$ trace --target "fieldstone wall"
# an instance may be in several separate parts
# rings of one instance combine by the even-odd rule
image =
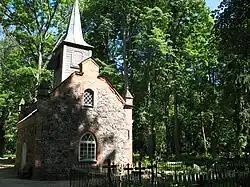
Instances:
[[[95,134],[97,141],[97,163],[93,164],[102,164],[109,158],[117,163],[126,164],[132,160],[132,154],[128,154],[132,149],[129,134],[132,134],[132,127],[129,127],[126,120],[126,113],[124,109],[124,101],[110,86],[105,78],[93,76],[87,73],[84,74],[74,73],[69,78],[53,91],[51,98],[38,104],[39,118],[38,124],[41,128],[41,134],[39,140],[41,155],[40,154],[41,163],[40,174],[43,179],[58,179],[67,178],[72,164],[87,164],[78,162],[78,155],[79,141],[83,134],[89,131]],[[92,89],[94,92],[94,108],[87,108],[83,106],[83,94],[85,89]]]
[[[33,170],[34,164],[34,159],[35,137],[36,129],[35,125],[37,120],[37,112],[33,112],[28,118],[23,120],[18,123],[18,134],[16,152],[16,158],[15,165],[17,170],[21,177],[23,172],[27,173],[29,169],[30,172],[32,168]],[[21,169],[22,154],[22,150],[24,142],[25,144],[26,142],[27,148],[26,163],[25,168]]]

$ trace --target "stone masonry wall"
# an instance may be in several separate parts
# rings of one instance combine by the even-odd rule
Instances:
[[[94,77],[88,74],[73,74],[54,91],[50,99],[40,104],[38,108],[39,112],[39,120],[38,125],[41,126],[41,137],[40,141],[41,151],[41,177],[44,179],[56,179],[67,178],[69,174],[69,170],[73,164],[79,164],[78,159],[78,155],[79,141],[83,134],[89,131],[95,134],[98,142],[97,147],[98,157],[97,164],[101,164],[110,157],[115,163],[128,163],[131,159],[132,155],[127,153],[131,152],[131,143],[129,143],[129,133],[132,134],[131,129],[127,126],[124,107],[121,99],[107,83],[105,79]],[[83,105],[83,94],[85,89],[92,89],[94,92],[94,108],[85,108]]]
[[[35,132],[36,128],[35,127],[37,114],[35,111],[35,113],[25,120],[21,121],[18,125],[18,136],[17,140],[16,157],[16,163],[15,163],[17,171],[21,174],[22,173],[21,168],[22,154],[22,150],[24,142],[26,142],[27,146],[26,166],[26,168],[33,168],[34,166],[34,149],[35,145],[34,144],[35,136]]]

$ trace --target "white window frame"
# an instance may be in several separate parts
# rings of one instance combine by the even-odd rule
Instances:
[[[86,133],[82,136],[81,137],[79,142],[78,159],[81,163],[82,161],[85,162],[96,162],[97,158],[97,144],[96,139],[94,135],[95,134],[93,134],[89,132]],[[85,159],[81,159],[81,156],[84,157],[80,154],[82,154],[81,149],[82,146],[83,148],[83,144],[87,144],[87,158]],[[89,152],[88,147],[89,146],[91,145],[92,147],[94,144],[94,151],[93,153]],[[92,139],[93,140],[83,140],[85,136],[88,136],[89,134]],[[90,157],[94,155],[94,158]]]

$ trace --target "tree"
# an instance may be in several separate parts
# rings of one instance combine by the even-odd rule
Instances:
[[[203,86],[203,77],[207,75],[207,68],[209,60],[211,60],[208,55],[209,51],[207,47],[213,22],[210,16],[209,17],[210,12],[203,1],[184,1],[180,0],[173,2],[169,2],[169,12],[171,12],[171,16],[169,25],[167,32],[171,41],[172,41],[173,55],[168,55],[166,61],[169,61],[169,67],[171,71],[170,78],[171,76],[170,87],[170,95],[168,103],[171,103],[172,106],[168,107],[170,111],[169,110],[170,125],[173,132],[174,147],[176,155],[180,157],[180,152],[187,146],[182,144],[187,140],[182,141],[184,133],[185,135],[195,130],[191,129],[185,133],[185,129],[188,124],[185,118],[190,117],[194,122],[197,114],[194,113],[194,116],[189,116],[186,101],[190,99],[191,93],[195,95],[201,95],[199,93]],[[193,102],[198,100],[191,100],[191,104],[195,106]],[[193,84],[199,84],[196,86]],[[193,111],[196,108],[192,108]]]
[[[146,153],[150,146],[152,154],[156,152],[169,156],[173,154],[179,158],[185,155],[223,156],[223,153],[233,152],[239,155],[246,149],[249,129],[249,57],[247,40],[249,33],[248,17],[240,14],[248,15],[248,2],[244,0],[224,0],[220,8],[224,10],[216,12],[214,21],[210,15],[210,11],[203,0],[149,1],[145,0],[141,1],[133,0],[122,1],[112,0],[98,0],[96,1],[81,1],[82,15],[82,23],[86,40],[95,47],[93,56],[103,65],[102,74],[107,75],[121,94],[128,86],[134,97],[133,123],[134,151]],[[69,1],[36,1],[6,0],[0,6],[1,10],[8,10],[1,16],[6,36],[0,44],[0,77],[0,123],[5,126],[5,136],[9,147],[14,144],[15,134],[14,121],[17,117],[18,112],[17,105],[23,97],[28,104],[33,101],[38,83],[38,76],[43,79],[50,79],[49,74],[41,70],[45,67],[51,53],[53,44],[65,26],[60,20],[63,13],[67,14]],[[242,7],[240,3],[247,5]]]
[[[145,7],[142,12],[139,19],[140,25],[136,39],[133,44],[134,48],[133,51],[133,55],[131,59],[131,66],[133,71],[132,84],[133,93],[135,94],[135,123],[134,127],[138,130],[135,133],[135,142],[140,142],[147,146],[147,141],[149,141],[150,154],[153,156],[156,148],[156,133],[158,129],[157,126],[159,116],[162,116],[162,112],[159,101],[164,102],[164,96],[161,91],[165,92],[166,88],[161,87],[168,82],[167,73],[165,58],[166,55],[171,53],[170,40],[166,40],[167,37],[166,30],[168,23],[168,14],[163,12],[162,9],[156,6],[152,8]]]
[[[46,67],[48,61],[50,57],[54,44],[58,37],[61,33],[62,29],[65,28],[64,22],[62,20],[64,15],[68,15],[69,7],[73,0],[68,0],[60,1],[56,0],[48,1],[38,1],[34,0],[30,1],[14,0],[3,0],[0,5],[0,20],[4,29],[9,36],[13,36],[25,53],[26,57],[25,60],[29,65],[37,68],[37,71],[33,73],[37,80],[38,85],[42,77],[41,76],[42,72]]]
[[[0,41],[0,155],[3,155],[4,150],[5,146],[4,141],[5,143],[5,139],[8,145],[8,138],[7,141],[4,137],[6,133],[6,122],[11,115],[12,115],[13,109],[15,109],[14,102],[13,102],[15,99],[13,90],[11,89],[13,81],[11,81],[12,76],[10,66],[8,65],[10,64],[15,65],[15,60],[10,63],[9,60],[14,60],[10,58],[15,52],[16,54],[16,43],[13,41],[6,38],[4,40]],[[5,62],[8,62],[9,64],[8,64]],[[16,56],[18,60],[18,58],[16,55],[15,58]]]
[[[143,6],[148,6],[146,5],[152,2],[146,0],[144,1],[127,1],[108,0],[104,1],[89,1],[84,3],[85,5],[83,11],[83,18],[82,22],[83,28],[87,34],[87,37],[89,41],[95,48],[94,56],[96,56],[102,61],[106,64],[111,66],[115,64],[115,69],[120,72],[123,76],[123,89],[119,89],[123,92],[127,88],[130,81],[131,69],[130,60],[133,49],[132,47],[135,34],[137,29],[139,16]],[[113,80],[119,76],[115,75],[115,78],[110,77]]]
[[[37,88],[41,80],[50,80],[51,76],[50,72],[46,71],[46,66],[52,52],[55,43],[65,29],[64,15],[69,15],[70,7],[72,4],[72,0],[66,0],[60,1],[56,0],[50,1],[41,1],[3,0],[0,4],[0,21],[4,31],[0,42],[0,74],[1,78],[0,83],[0,101],[1,105],[0,110],[0,138],[2,141],[4,135],[7,142],[7,149],[14,149],[16,134],[16,122],[18,119],[18,105],[21,99],[23,98],[27,104],[33,103],[36,99]],[[3,146],[0,146],[1,148],[0,153],[3,152]]]
[[[249,129],[249,93],[250,77],[248,73],[249,71],[249,42],[248,42],[250,27],[249,21],[250,3],[246,0],[224,0],[219,7],[219,8],[215,13],[216,22],[215,29],[216,38],[220,56],[220,75],[221,85],[223,86],[222,105],[225,117],[229,121],[231,132],[234,132],[230,138],[231,144],[231,149],[233,149],[234,154],[239,155],[242,153],[242,149],[246,148]]]
[[[215,31],[219,45],[220,52],[224,51],[225,55],[231,53],[240,55],[243,57],[249,57],[249,49],[250,45],[248,41],[250,34],[249,32],[250,28],[249,20],[250,18],[249,14],[250,10],[249,6],[250,2],[247,0],[223,0],[218,8],[214,14],[216,21],[215,27]]]
[[[206,79],[210,74],[216,63],[209,46],[210,33],[213,25],[213,21],[210,16],[210,12],[205,6],[203,1],[158,1],[125,1],[119,2],[119,7],[117,1],[107,0],[105,1],[92,1],[87,3],[84,12],[83,24],[91,44],[95,46],[96,56],[107,64],[117,67],[118,71],[130,80],[129,85],[135,97],[134,102],[134,139],[136,152],[148,146],[149,134],[156,138],[157,151],[166,152],[166,149],[173,151],[175,147],[176,154],[179,154],[189,146],[183,143],[188,139],[183,134],[199,137],[197,141],[210,140],[205,133],[208,120],[206,108],[199,110],[199,108],[206,100],[207,95],[204,93],[208,90],[203,88],[210,85]],[[186,102],[186,100],[190,101],[196,108],[190,107]],[[193,92],[197,97],[192,100],[189,97]],[[128,76],[125,72],[124,69],[128,64]],[[124,67],[124,59],[128,62]],[[186,112],[191,109],[190,115]],[[189,125],[191,124],[191,128],[185,128]],[[193,139],[188,141],[192,144]],[[198,135],[203,132],[203,136]],[[192,145],[193,150],[196,145]]]

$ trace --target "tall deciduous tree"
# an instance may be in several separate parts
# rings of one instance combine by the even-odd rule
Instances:
[[[49,1],[37,1],[33,0],[29,1],[15,0],[4,0],[0,2],[0,20],[3,31],[1,29],[0,58],[0,74],[1,78],[0,82],[0,98],[1,102],[0,113],[0,139],[3,140],[4,134],[7,142],[7,146],[12,145],[11,149],[14,150],[15,140],[16,125],[18,110],[18,104],[22,98],[28,103],[34,102],[36,95],[36,91],[41,79],[45,79],[49,80],[51,77],[49,72],[44,70],[49,59],[56,41],[66,29],[65,19],[64,15],[69,15],[70,7],[74,0],[67,0],[59,1],[55,0]],[[1,146],[1,151],[2,153],[3,146]],[[4,133],[3,128],[5,129],[5,133]]]
[[[203,0],[181,0],[169,1],[129,0],[125,1],[111,0],[98,0],[94,1],[82,0],[80,5],[82,10],[82,23],[86,40],[95,47],[93,56],[98,58],[103,65],[101,73],[109,77],[121,93],[128,85],[134,96],[133,124],[134,142],[135,151],[145,152],[151,146],[151,152],[174,154],[178,157],[183,153],[194,155],[203,154],[216,156],[220,152],[219,156],[232,151],[237,154],[241,154],[247,144],[249,125],[249,61],[248,44],[249,26],[248,22],[249,4],[246,0],[224,0],[220,8],[225,11],[217,11],[216,17],[215,33],[211,32],[215,21],[210,17],[210,11]],[[29,102],[35,97],[34,91],[37,85],[37,79],[41,74],[41,69],[45,66],[53,47],[53,43],[58,37],[65,25],[61,21],[61,15],[71,9],[67,8],[69,1],[36,1],[4,0],[0,6],[3,25],[7,36],[0,44],[0,77],[0,123],[5,125],[6,140],[12,145],[14,137],[13,119],[17,117],[17,106],[22,97]],[[42,78],[48,78],[48,74],[43,74]]]
[[[208,81],[204,80],[209,74],[211,63],[207,63],[212,60],[208,42],[213,22],[203,0],[191,1],[142,1],[126,1],[118,2],[112,0],[89,2],[85,11],[86,15],[83,20],[89,39],[95,44],[98,58],[110,64],[114,64],[122,74],[130,80],[129,85],[135,96],[134,118],[135,148],[147,147],[149,135],[156,136],[158,150],[163,152],[166,148],[165,143],[171,152],[174,148],[177,155],[188,146],[182,142],[185,142],[183,134],[195,136],[199,139],[194,142],[209,141],[206,132],[207,120],[202,119],[205,117],[204,110],[198,110],[201,104],[205,102],[204,95],[205,91],[204,88]],[[192,108],[192,115],[188,115],[187,111],[188,107],[185,101],[192,93],[196,94],[197,108]],[[129,70],[127,76],[124,69],[127,65]],[[188,121],[189,117],[197,126],[197,127]],[[185,128],[190,124],[192,124],[192,129]],[[207,150],[206,142],[203,147]],[[197,113],[200,117],[196,119]],[[197,135],[201,132],[202,136]],[[127,81],[125,77],[124,82]]]
[[[57,0],[46,1],[44,0],[40,1],[34,0],[29,1],[17,0],[3,0],[0,4],[0,21],[7,34],[14,37],[15,39],[25,52],[26,57],[25,61],[31,65],[35,66],[38,70],[34,73],[38,83],[40,82],[42,70],[44,70],[51,54],[55,40],[58,39],[58,35],[60,35],[63,28],[65,28],[64,19],[64,15],[69,15],[68,11],[70,10],[69,6],[72,2],[72,0],[65,0],[61,1]]]
[[[249,52],[250,45],[249,41],[250,31],[250,15],[249,17],[250,9],[250,2],[246,0],[223,0],[215,14],[216,21],[215,30],[218,47],[220,54],[220,60],[221,66],[220,73],[221,83],[223,86],[222,105],[225,118],[230,121],[229,126],[232,133],[231,140],[234,146],[230,145],[236,155],[240,155],[245,146],[246,148],[249,129],[249,108],[250,110],[249,96],[250,78],[249,74],[250,50]]]

